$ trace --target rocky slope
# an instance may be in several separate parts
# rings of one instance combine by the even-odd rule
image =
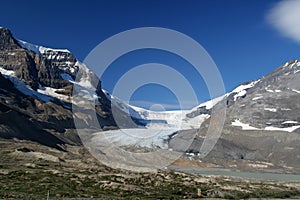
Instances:
[[[79,62],[69,50],[46,48],[15,39],[8,29],[0,28],[0,137],[11,139],[17,139],[34,141],[40,144],[63,150],[65,144],[80,145],[81,141],[76,132],[76,128],[97,128],[90,126],[93,119],[88,115],[89,111],[77,101],[73,101],[72,92],[76,86],[85,101],[95,102],[95,107],[97,119],[103,131],[118,128],[128,128],[147,127],[144,131],[146,135],[152,127],[162,126],[169,130],[161,135],[157,134],[155,138],[136,142],[120,136],[117,131],[109,133],[116,142],[123,146],[130,145],[135,148],[141,145],[145,147],[153,146],[166,148],[185,153],[190,160],[199,161],[200,147],[205,137],[213,112],[218,112],[221,106],[226,106],[225,123],[222,134],[215,147],[206,158],[200,161],[228,168],[290,172],[300,172],[300,115],[300,61],[290,61],[264,77],[258,80],[242,84],[230,92],[216,99],[203,103],[189,111],[154,112],[124,104],[122,101],[102,90],[100,81],[84,64]],[[183,143],[189,140],[196,133],[198,134],[191,146],[186,150],[181,148]],[[118,125],[116,124],[112,111],[111,102],[115,109],[115,113],[118,117]],[[128,123],[126,112],[130,113],[134,123]],[[75,127],[73,117],[78,119],[80,127]],[[74,116],[72,112],[72,106],[78,109]],[[91,90],[95,91],[95,95],[87,95]],[[125,143],[130,140],[130,144]]]
[[[292,132],[294,131],[299,132],[300,118],[300,108],[300,61],[295,60],[287,63],[266,76],[261,78],[253,87],[248,90],[246,96],[229,108],[230,121],[238,120],[245,124],[249,124],[258,129],[270,130],[287,131]]]
[[[257,80],[242,84],[233,90],[218,98],[205,102],[189,111],[177,111],[155,112],[123,104],[120,100],[107,94],[110,99],[115,99],[114,103],[125,109],[129,110],[134,115],[150,123],[146,123],[147,129],[138,130],[136,129],[127,130],[128,134],[123,134],[119,131],[111,131],[105,134],[114,145],[133,151],[135,149],[149,151],[149,148],[159,148],[172,150],[174,152],[179,152],[184,153],[187,159],[198,162],[208,163],[215,167],[228,168],[235,170],[260,171],[269,172],[292,173],[300,173],[300,124],[299,113],[300,97],[299,93],[300,73],[300,61],[297,60],[288,62],[269,74]],[[226,114],[224,117],[224,124],[221,136],[212,150],[204,159],[200,149],[206,136],[210,124],[212,113],[219,114],[224,107],[226,108]],[[139,136],[144,135],[148,135],[151,130],[158,133],[152,137],[145,137],[142,141],[137,137],[130,136],[139,133]],[[100,142],[104,136],[102,133],[98,135],[94,135],[93,140]],[[186,148],[190,141],[193,141],[190,147]],[[150,164],[154,161],[149,160]]]
[[[0,198],[20,200],[29,199],[35,200],[46,199],[49,193],[49,199],[63,200],[68,199],[118,199],[122,200],[139,199],[179,199],[220,198],[224,199],[271,198],[291,198],[298,199],[300,194],[300,182],[280,182],[269,180],[258,180],[219,176],[203,175],[170,171],[159,171],[155,173],[136,173],[125,171],[112,169],[102,164],[92,157],[86,149],[80,146],[74,146],[66,145],[66,152],[56,150],[52,148],[31,142],[13,141],[0,138]]]
[[[294,127],[294,130],[290,129],[291,131],[297,131],[300,119],[299,113],[300,91],[300,61],[296,60],[288,62],[262,78],[251,82],[245,83],[239,86],[232,91],[219,98],[219,101],[226,101],[227,107],[227,122],[232,124],[234,126],[240,126],[244,130],[250,129],[257,130],[259,129],[264,130],[264,129],[269,130],[275,129],[283,131],[290,131],[283,128]],[[207,102],[195,108],[188,116],[192,117],[197,115],[210,113],[211,109],[212,109],[211,102]]]
[[[75,130],[71,107],[72,100],[71,95],[74,85],[82,86],[83,92],[86,87],[86,82],[90,83],[94,82],[97,83],[94,89],[97,95],[96,109],[98,118],[102,120],[102,127],[116,127],[111,113],[110,102],[102,91],[100,81],[85,65],[81,63],[67,50],[50,49],[30,44],[23,41],[16,40],[8,29],[0,28],[0,137],[22,139],[35,141],[42,144],[58,148],[63,144],[82,144]],[[76,83],[75,78],[79,71],[82,73],[77,76],[78,80]],[[83,118],[81,123],[88,123]]]
[[[300,117],[299,113],[300,99],[300,61],[296,60],[288,62],[269,74],[257,80],[243,84],[218,99],[226,102],[226,115],[221,137],[214,148],[207,157],[201,161],[217,164],[220,167],[224,167],[233,169],[253,170],[300,173]],[[191,159],[200,160],[198,155],[202,143],[211,119],[207,119],[201,126],[198,132],[198,135],[191,146],[186,152]],[[213,107],[211,102],[207,102],[194,109],[188,116],[195,116],[210,112]],[[179,131],[176,137],[172,138],[169,144],[170,148],[174,148],[180,151],[178,144],[190,131]]]

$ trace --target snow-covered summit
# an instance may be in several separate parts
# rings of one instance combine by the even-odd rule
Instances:
[[[0,33],[0,45],[5,52],[7,57],[0,64],[0,72],[13,81],[16,88],[21,92],[29,96],[33,96],[43,101],[44,102],[53,101],[53,99],[58,99],[68,103],[72,101],[71,95],[72,91],[72,85],[76,85],[80,88],[79,92],[89,94],[96,89],[91,83],[96,80],[95,75],[91,72],[86,65],[78,61],[70,51],[65,49],[53,49],[33,44],[20,40],[15,39],[10,31],[4,28]],[[84,95],[84,98],[93,101],[98,102],[98,97],[93,94],[91,95]],[[23,52],[27,50],[33,52],[29,54]],[[79,71],[81,72],[77,80],[76,77]],[[40,55],[36,58],[34,54]],[[20,49],[24,49],[21,52]]]
[[[18,40],[19,43],[21,47],[25,48],[31,51],[32,51],[37,54],[44,54],[49,51],[60,52],[70,53],[70,51],[66,49],[54,49],[41,46],[29,43],[22,40]]]

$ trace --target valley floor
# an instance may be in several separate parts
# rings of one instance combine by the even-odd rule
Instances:
[[[65,152],[39,145],[35,143],[20,141],[0,140],[0,198],[9,199],[46,199],[49,192],[49,199],[66,199],[70,198],[77,199],[184,199],[213,198],[232,198],[236,199],[247,198],[300,198],[300,182],[287,182],[259,180],[224,176],[218,175],[202,175],[171,171],[167,170],[154,173],[137,173],[126,171],[112,169],[103,165],[96,160],[83,147],[66,146],[67,151]],[[183,163],[190,164],[188,160],[182,160],[177,162],[183,164]]]

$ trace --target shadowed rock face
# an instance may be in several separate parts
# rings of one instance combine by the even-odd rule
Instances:
[[[44,48],[43,51],[38,52],[22,47],[8,29],[0,28],[0,68],[15,73],[11,76],[0,73],[0,137],[9,138],[15,138],[35,141],[41,144],[53,147],[60,148],[61,144],[71,144],[80,145],[81,142],[76,132],[71,109],[71,104],[70,100],[59,99],[55,96],[47,97],[46,95],[40,94],[51,100],[46,101],[34,95],[27,95],[21,90],[17,88],[13,82],[22,80],[25,84],[31,88],[30,90],[38,94],[38,89],[42,89],[48,87],[53,89],[57,95],[64,95],[67,99],[71,97],[73,87],[73,83],[63,78],[65,75],[75,79],[78,74],[79,66],[75,57],[69,51],[63,50],[57,50]],[[97,85],[96,92],[99,98],[99,104],[96,105],[96,110],[99,118],[106,127],[117,128],[111,114],[110,102],[103,93],[101,89],[101,84],[98,78],[94,74],[90,74],[93,80]]]
[[[11,33],[8,29],[2,28],[0,28],[0,36],[1,34],[0,41],[0,49],[1,51],[8,50],[14,50],[19,49],[21,48],[17,41],[13,38]]]
[[[37,90],[38,88],[38,83],[46,87],[60,88],[72,84],[65,80],[61,76],[62,70],[59,68],[66,66],[66,62],[70,65],[74,65],[76,60],[72,54],[63,52],[54,52],[48,51],[42,55],[35,54],[35,53],[26,49],[21,48],[17,41],[13,38],[9,30],[5,29],[0,29],[0,66],[7,70],[13,70],[16,76],[21,79],[25,81],[32,89]]]

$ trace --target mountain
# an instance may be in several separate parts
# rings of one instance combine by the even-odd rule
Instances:
[[[82,145],[82,141],[77,134],[82,130],[91,129],[87,136],[88,140],[102,142],[103,136],[116,145],[131,151],[148,151],[152,149],[161,149],[185,154],[184,159],[204,163],[208,165],[239,170],[244,169],[295,173],[300,171],[300,84],[300,60],[288,62],[262,78],[242,84],[236,88],[220,97],[201,104],[190,110],[157,112],[134,107],[111,95],[101,87],[101,82],[95,74],[84,64],[79,61],[70,51],[62,49],[53,49],[31,44],[14,38],[11,32],[5,28],[0,28],[0,137],[8,139],[33,141],[46,146],[64,150],[64,145]],[[201,156],[201,146],[204,142],[209,128],[214,115],[220,115],[226,107],[226,115],[224,115],[224,124],[220,138],[210,153],[205,157]],[[94,107],[87,107],[72,94],[75,87],[84,102],[95,103]],[[93,125],[94,120],[100,123],[101,129]],[[96,111],[96,120],[88,113]],[[130,134],[125,134],[120,129],[125,129]],[[73,119],[77,120],[76,127]]]
[[[197,107],[188,116],[196,116],[202,113],[210,112],[213,107],[217,107],[219,102],[225,102],[226,106],[226,113],[225,122],[221,136],[211,152],[204,158],[198,157],[199,151],[209,127],[210,121],[210,117],[202,124],[192,145],[185,151],[190,158],[197,160],[201,159],[202,162],[213,163],[220,167],[228,168],[232,169],[253,170],[287,173],[300,173],[300,111],[300,60],[294,60],[286,63],[267,75],[257,80],[242,84],[232,91],[219,98],[213,106],[211,102],[205,103]],[[178,151],[182,151],[177,143],[191,131],[179,131],[176,136],[169,141],[169,147]]]
[[[244,83],[224,95],[210,101],[201,104],[190,110],[157,112],[122,104],[122,100],[115,100],[124,108],[127,106],[133,109],[134,115],[148,121],[146,125],[147,129],[143,130],[137,130],[135,129],[127,130],[127,134],[123,134],[119,131],[110,131],[105,134],[94,135],[93,140],[100,142],[104,136],[108,137],[111,142],[127,149],[137,148],[154,149],[166,149],[176,152],[180,152],[185,154],[187,159],[219,167],[240,170],[288,173],[300,173],[300,118],[299,114],[300,100],[300,60],[295,60],[286,63],[260,79]],[[205,158],[201,154],[201,147],[207,137],[213,112],[218,117],[225,106],[227,115],[224,115],[224,125],[219,139],[210,153]],[[146,137],[142,140],[138,137],[133,137],[137,134],[147,136],[154,132],[157,134],[152,137]],[[108,98],[117,99],[111,96]],[[218,129],[210,129],[214,131]],[[149,160],[149,164],[153,161]]]
[[[278,68],[271,73],[257,80],[242,84],[230,92],[221,97],[215,102],[226,101],[227,107],[227,121],[233,126],[241,127],[244,130],[273,130],[293,132],[300,132],[300,118],[299,113],[300,103],[300,87],[299,83],[300,79],[300,61],[296,60],[295,61],[291,61]],[[195,108],[193,112],[189,113],[188,116],[197,116],[197,115],[210,112],[212,107],[210,101]]]
[[[81,145],[81,142],[76,132],[72,112],[72,100],[71,95],[74,85],[83,87],[82,91],[88,87],[95,90],[97,96],[90,100],[96,101],[97,116],[101,121],[102,128],[117,128],[111,113],[110,102],[102,91],[99,79],[83,64],[78,61],[68,50],[52,49],[30,44],[23,41],[16,40],[8,29],[4,28],[0,28],[0,125],[0,137],[35,141],[41,144],[61,149],[63,144]],[[92,82],[97,82],[97,87],[92,86]],[[82,123],[88,123],[85,119],[81,119]],[[78,79],[75,82],[76,74]],[[78,71],[82,73],[77,75]]]

